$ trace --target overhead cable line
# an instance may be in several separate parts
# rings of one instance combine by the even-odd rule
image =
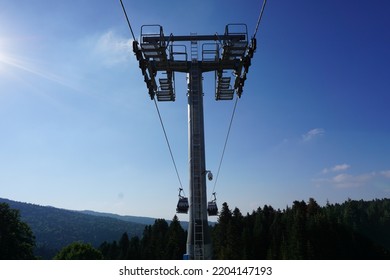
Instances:
[[[155,106],[159,117],[160,123],[162,127],[164,134],[166,142],[168,146],[171,157],[176,173],[179,183],[181,187],[182,190],[183,188],[182,183],[179,175],[175,160],[173,154],[170,144],[169,139],[168,139],[164,124],[161,116],[160,111],[157,104],[156,99],[153,99],[154,101]],[[184,194],[184,189],[183,192]]]
[[[180,186],[184,193],[183,187],[178,171],[175,160],[173,154],[170,144],[161,115],[160,111],[157,104],[156,99],[153,99],[155,104],[156,110],[157,111],[160,122],[161,125],[163,130],[166,142],[167,143],[170,154],[176,173]],[[136,39],[127,14],[123,3],[122,0],[120,0],[121,5],[129,28],[134,41],[136,41]]]
[[[253,37],[254,38],[256,37],[259,26],[263,15],[267,0],[264,0],[262,6],[259,16],[255,30]]]
[[[215,192],[215,191],[219,176],[224,156],[228,141],[232,125],[235,114],[236,109],[238,101],[239,98],[237,97],[235,102],[232,114],[230,121],[228,130],[225,141],[224,146],[219,164],[217,173],[214,184],[213,191],[213,195]],[[268,0],[263,0],[263,3],[259,14],[259,18],[258,18],[254,33],[252,38],[255,38],[257,34],[262,18],[265,8],[267,1]]]
[[[229,126],[226,137],[222,153],[216,177],[214,182],[213,193],[215,193],[216,186],[218,181],[218,179],[224,156],[228,141],[229,138],[232,125],[235,114],[236,109],[239,98],[237,96],[236,98],[230,121]]]
[[[122,1],[123,0],[120,0],[120,1],[122,8],[123,11],[127,21],[128,25],[129,28],[131,33],[134,40],[135,42],[136,40],[136,39],[132,28],[127,14],[126,10]]]

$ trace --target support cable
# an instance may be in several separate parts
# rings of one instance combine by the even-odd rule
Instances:
[[[162,127],[167,145],[169,150],[172,161],[175,169],[176,173],[180,186],[183,191],[183,192],[185,196],[185,193],[183,189],[183,187],[178,171],[175,160],[173,154],[170,144],[169,139],[168,139],[164,124],[161,116],[160,111],[157,104],[156,99],[153,99],[159,117],[160,123]]]
[[[262,6],[259,16],[255,30],[254,34],[252,38],[255,38],[260,24],[264,11],[266,4],[267,0],[264,0]]]
[[[120,0],[120,1],[122,8],[123,11],[127,21],[128,25],[129,28],[131,33],[134,40],[135,42],[136,40],[136,39],[132,28],[127,14],[126,10],[122,1],[123,0]]]
[[[215,191],[219,176],[221,167],[223,160],[226,148],[230,133],[232,124],[234,118],[237,105],[238,101],[239,98],[237,97],[235,102],[234,107],[231,118],[228,130],[225,141],[223,150],[218,169],[214,184],[213,191],[214,194],[215,192]],[[263,2],[259,16],[256,26],[254,34],[252,38],[255,38],[257,34],[264,11],[267,1],[268,0],[263,0]]]
[[[160,123],[162,127],[164,134],[166,142],[167,143],[170,154],[176,173],[181,189],[182,190],[184,195],[185,195],[185,193],[183,187],[178,171],[174,157],[172,151],[170,144],[161,115],[160,111],[157,104],[155,97],[153,100],[154,100],[155,106],[159,117]],[[136,39],[132,28],[130,22],[125,8],[122,0],[120,0],[121,5],[129,28],[134,41],[136,41]]]
[[[228,141],[229,138],[232,125],[235,114],[236,109],[239,98],[237,96],[235,102],[231,117],[229,126],[225,141],[223,150],[220,161],[217,173],[215,180],[213,190],[213,194],[215,191],[218,180],[224,156]]]

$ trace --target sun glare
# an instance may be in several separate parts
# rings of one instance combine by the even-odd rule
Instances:
[[[9,57],[5,51],[3,51],[0,47],[0,74],[2,75],[6,73],[9,68]]]
[[[56,74],[42,66],[42,62],[25,57],[7,52],[7,49],[2,47],[0,37],[0,76],[16,77],[20,77],[24,74],[28,75],[32,75],[73,89],[78,90],[77,88],[73,86],[71,82],[60,75]],[[10,74],[12,73],[19,73],[16,75]]]
[[[6,46],[5,42],[7,41],[3,38],[0,38],[0,72],[2,75],[4,71],[5,72],[7,61]]]
[[[4,74],[3,73],[5,70],[5,63],[3,61],[3,56],[4,56],[2,52],[0,50],[0,74]]]
[[[0,38],[0,72],[3,68],[3,60],[4,58],[3,59],[4,53],[2,43]]]

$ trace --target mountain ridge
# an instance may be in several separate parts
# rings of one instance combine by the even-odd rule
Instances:
[[[96,216],[102,216],[109,217],[125,221],[133,222],[142,224],[149,225],[153,224],[157,218],[140,216],[125,215],[113,214],[115,213],[102,212],[91,210],[76,210],[76,212]]]
[[[91,210],[81,210],[75,212],[83,213],[89,215],[105,217],[109,217],[125,221],[143,224],[146,225],[153,225],[155,221],[160,218],[146,217],[142,216],[122,215],[104,212],[100,212]],[[188,222],[186,221],[180,221],[181,226],[186,230],[188,227]],[[173,220],[165,220],[169,223]],[[215,224],[212,222],[210,222],[210,224]]]
[[[24,202],[20,202],[4,198],[0,198],[0,203],[7,203],[11,208],[19,210],[22,221],[27,223],[30,227],[36,239],[36,247],[35,254],[44,259],[50,259],[62,248],[76,241],[81,241],[92,244],[95,248],[105,241],[111,241],[118,240],[125,231],[130,236],[141,236],[145,227],[148,224],[134,222],[107,216],[93,215],[72,210],[58,208],[51,206],[45,206]]]

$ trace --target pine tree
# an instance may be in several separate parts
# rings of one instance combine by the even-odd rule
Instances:
[[[147,260],[154,259],[154,251],[152,247],[152,226],[150,225],[146,226],[145,227],[141,241],[141,259]]]
[[[232,217],[228,231],[228,239],[229,237],[228,243],[231,247],[231,256],[229,256],[229,259],[242,259],[243,257],[243,251],[242,249],[244,244],[242,239],[243,237],[243,217],[239,209],[236,207],[233,211]]]
[[[227,235],[231,233],[231,227],[232,213],[227,203],[225,201],[222,205],[222,209],[218,218],[218,223],[215,228],[214,233],[214,245],[215,257],[218,259],[229,259],[232,254],[231,252],[232,248],[229,242],[233,238]]]
[[[119,242],[119,259],[125,260],[123,259],[128,259],[128,254],[130,243],[129,238],[127,233],[125,231],[122,236]]]
[[[128,253],[128,259],[135,260],[137,260],[141,258],[140,245],[140,239],[138,236],[134,236],[130,239],[130,243]]]
[[[292,208],[292,224],[290,238],[291,236],[290,243],[290,259],[305,259],[306,257],[307,240],[306,231],[306,216],[307,206],[304,201],[299,202],[294,200]]]
[[[168,224],[165,219],[157,219],[152,227],[152,233],[154,240],[155,254],[155,258],[158,259],[167,259],[166,253],[167,254],[166,248],[167,244],[167,240]]]
[[[168,233],[168,240],[166,252],[168,253],[166,255],[167,259],[182,259],[185,252],[186,240],[186,236],[185,232],[181,226],[180,222],[177,216],[175,215],[169,226]]]

